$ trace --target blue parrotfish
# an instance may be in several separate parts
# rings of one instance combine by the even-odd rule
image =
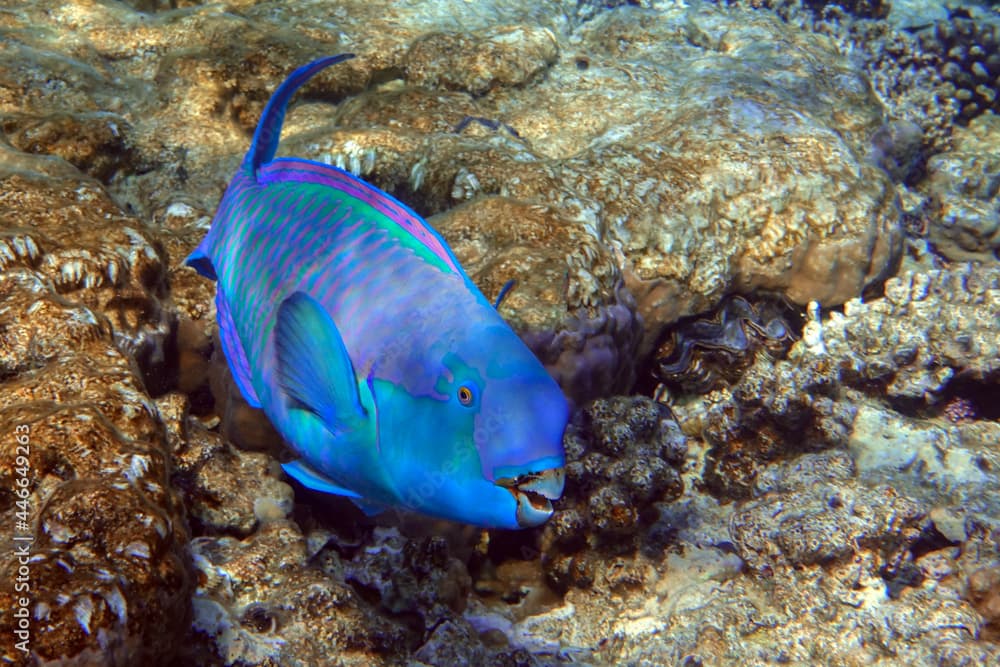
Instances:
[[[466,274],[444,239],[415,212],[383,191],[333,166],[298,158],[275,158],[283,119],[293,93],[320,70],[351,57],[352,53],[322,58],[295,70],[277,89],[263,111],[249,150],[221,200],[208,233],[186,262],[204,276],[217,281],[216,306],[221,345],[236,384],[249,405],[261,408],[298,458],[282,465],[288,474],[310,489],[346,496],[370,514],[392,507],[485,527],[522,528],[543,524],[563,490],[565,457],[562,440],[569,409],[559,385]]]

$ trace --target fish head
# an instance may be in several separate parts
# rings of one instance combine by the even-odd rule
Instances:
[[[551,501],[561,497],[565,478],[563,436],[568,418],[568,405],[560,387],[514,331],[497,317],[495,322],[466,328],[460,336],[451,335],[429,349],[428,369],[435,375],[432,396],[394,395],[397,434],[391,439],[409,443],[407,452],[399,451],[407,460],[397,476],[406,485],[400,491],[408,506],[421,512],[477,525],[506,528],[526,528],[543,524],[553,513]],[[399,415],[411,416],[398,422]]]

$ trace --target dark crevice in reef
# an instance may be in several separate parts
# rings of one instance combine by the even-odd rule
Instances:
[[[932,404],[928,405],[927,401],[922,398],[894,397],[889,399],[890,406],[897,412],[907,417],[921,419],[942,417],[956,423],[983,420],[1000,420],[1000,373],[982,378],[971,377],[964,373],[962,369],[956,369],[954,378],[948,382],[943,391]]]
[[[160,397],[176,388],[179,374],[179,352],[176,322],[174,322],[167,334],[161,341],[154,340],[145,342],[134,350],[134,357],[139,367],[143,382],[148,393],[154,399]]]
[[[925,526],[918,538],[909,549],[910,558],[900,563],[888,563],[879,569],[879,573],[885,582],[887,594],[892,600],[899,599],[905,588],[918,587],[923,583],[925,577],[921,569],[915,562],[920,558],[930,553],[958,545],[960,543],[951,541],[932,524]]]
[[[943,534],[932,523],[923,528],[920,535],[910,548],[910,552],[914,561],[930,553],[950,547],[956,546],[960,543],[951,541]]]
[[[957,401],[966,401],[973,412],[972,419],[990,420],[995,421],[1000,419],[1000,373],[994,374],[996,376],[979,379],[965,377],[959,372],[954,380],[949,382],[942,397],[944,404],[953,403]]]
[[[888,597],[894,600],[899,599],[904,589],[911,587],[917,587],[921,585],[925,578],[919,566],[911,562],[905,562],[896,567],[884,566],[879,569],[879,573],[885,583]]]
[[[403,68],[397,66],[393,66],[372,71],[368,84],[368,90],[373,89],[383,84],[396,80],[405,81],[406,77]]]
[[[733,294],[724,297],[713,311],[684,318],[670,327],[662,338],[637,387],[639,393],[652,396],[659,381],[682,392],[705,393],[721,386],[736,384],[745,370],[751,366],[759,352],[783,359],[794,342],[800,338],[805,322],[804,310],[777,295],[742,296]]]

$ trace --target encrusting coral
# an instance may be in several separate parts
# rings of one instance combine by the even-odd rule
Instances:
[[[571,586],[587,586],[602,554],[635,550],[644,519],[654,504],[677,498],[684,489],[679,470],[687,453],[685,438],[667,408],[651,400],[641,397],[616,397],[593,401],[585,406],[569,429],[566,439],[567,455],[567,483],[562,505],[544,528],[543,539],[553,550],[546,558],[546,573],[551,583],[561,590]]]
[[[933,156],[927,161],[927,178],[920,188],[929,196],[929,206],[934,212],[927,229],[927,237],[936,251],[948,259],[957,261],[976,260],[988,262],[1000,259],[1000,161],[1000,116],[987,112],[973,119],[968,126],[954,130],[951,149]]]
[[[25,442],[3,438],[0,489],[27,489],[20,506],[10,491],[3,493],[0,509],[6,526],[14,526],[18,514],[20,536],[31,538],[28,571],[31,629],[30,654],[40,661],[66,660],[81,664],[130,665],[171,655],[189,620],[191,573],[184,550],[188,539],[184,508],[170,484],[168,447],[154,406],[148,396],[134,354],[154,363],[162,357],[166,326],[158,301],[163,295],[163,265],[142,224],[120,211],[94,183],[73,179],[5,174],[0,177],[0,224],[5,269],[0,274],[0,426],[5,434],[23,433]],[[4,655],[28,657],[11,646],[17,621],[6,613],[1,620]],[[0,600],[7,611],[20,607],[13,577],[0,582]],[[4,549],[2,566],[8,572],[18,562],[13,547]],[[29,464],[16,466],[20,452]]]

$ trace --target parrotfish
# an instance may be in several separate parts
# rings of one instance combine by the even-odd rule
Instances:
[[[263,111],[248,152],[222,198],[208,233],[186,262],[204,276],[217,281],[216,306],[221,345],[235,381],[247,403],[262,409],[298,458],[282,465],[288,474],[310,489],[346,496],[370,514],[392,507],[485,527],[522,528],[543,524],[563,490],[565,457],[562,442],[569,406],[558,384],[467,275],[443,238],[413,210],[383,191],[333,166],[298,158],[275,158],[283,119],[293,93],[320,70],[353,56],[345,54],[319,59],[294,71],[277,89]]]

